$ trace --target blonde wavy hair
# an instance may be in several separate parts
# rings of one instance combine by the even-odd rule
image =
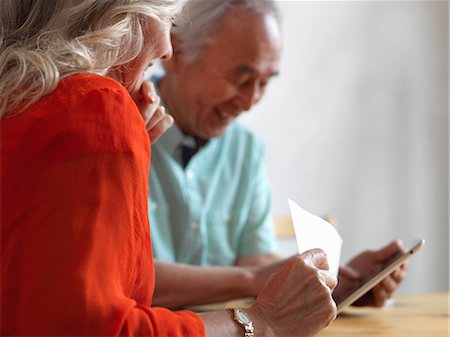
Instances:
[[[173,17],[180,9],[184,1],[176,0],[0,0],[0,118],[23,111],[42,97],[54,91],[60,80],[76,73],[91,73],[105,75],[110,68],[124,64],[138,56],[143,49],[143,33],[150,19],[161,20]]]

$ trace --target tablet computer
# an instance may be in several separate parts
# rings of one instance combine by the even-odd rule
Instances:
[[[395,255],[387,262],[380,268],[374,273],[364,280],[360,285],[353,289],[349,291],[349,293],[344,295],[342,300],[337,304],[337,314],[341,313],[343,309],[344,309],[352,304],[360,298],[370,290],[382,281],[390,274],[399,266],[415,253],[424,245],[425,241],[424,239],[419,239],[412,244],[405,252],[401,252]]]

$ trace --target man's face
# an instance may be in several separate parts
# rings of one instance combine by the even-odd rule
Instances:
[[[172,73],[175,87],[175,108],[179,113],[175,118],[183,131],[193,136],[205,139],[220,136],[225,132],[227,127],[243,112],[249,110],[254,104],[260,100],[271,77],[277,74],[281,48],[281,38],[277,20],[271,15],[262,15],[238,7],[230,10],[226,15],[213,37],[213,42],[204,47],[195,61],[190,64],[184,62],[181,55],[176,56],[178,60]]]

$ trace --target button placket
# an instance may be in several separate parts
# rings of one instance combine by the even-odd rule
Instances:
[[[189,231],[189,236],[191,238],[189,247],[184,247],[183,252],[184,256],[186,256],[187,261],[195,263],[200,263],[202,259],[204,245],[203,242],[203,234],[201,228],[201,216],[203,205],[203,199],[200,191],[199,184],[195,172],[191,169],[187,169],[185,172],[185,181],[186,201],[189,211],[188,228],[185,229]]]

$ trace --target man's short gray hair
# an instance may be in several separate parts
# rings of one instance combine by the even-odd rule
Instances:
[[[273,14],[280,24],[280,14],[273,0],[190,0],[184,7],[182,13],[175,23],[176,25],[172,30],[173,35],[178,38],[179,43],[177,47],[184,53],[184,61],[191,63],[196,59],[203,47],[213,40],[211,38],[215,32],[217,27],[227,12],[232,8],[236,6],[241,6],[246,9],[264,14]]]

